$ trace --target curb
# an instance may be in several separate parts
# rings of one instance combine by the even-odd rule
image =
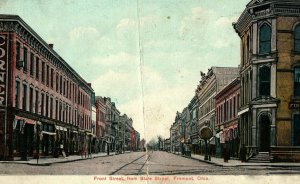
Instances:
[[[54,162],[42,163],[36,164],[38,163],[24,163],[16,161],[8,161],[0,162],[1,163],[8,163],[21,164],[25,164],[33,166],[49,166],[53,164],[62,163],[66,163],[80,161],[91,159],[102,157],[114,156],[116,155],[114,152],[113,154],[107,155],[107,154],[105,155],[93,156],[93,158],[81,158],[70,160],[63,160]],[[116,154],[119,155],[133,153],[131,152],[125,152],[121,154]]]
[[[0,162],[1,163],[8,163],[19,164],[23,164],[35,166],[49,166],[53,164],[60,163],[66,163],[80,161],[96,158],[103,157],[113,156],[116,154],[112,154],[110,155],[105,155],[95,156],[92,158],[81,158],[69,160],[56,161],[56,162],[41,163],[37,164],[38,163],[24,163],[16,161],[8,161]]]
[[[186,158],[192,159],[195,160],[206,163],[217,166],[224,167],[251,167],[255,166],[268,167],[276,167],[280,168],[278,167],[285,168],[293,167],[297,168],[295,167],[300,167],[300,165],[276,165],[262,164],[248,165],[248,164],[232,165],[225,165],[209,161],[203,160],[196,158],[187,156],[174,153],[172,153],[172,154]]]

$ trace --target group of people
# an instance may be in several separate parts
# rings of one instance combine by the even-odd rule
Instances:
[[[222,155],[224,159],[224,162],[228,162],[228,161],[230,158],[230,149],[228,145],[229,144],[224,144],[223,151],[222,150]],[[246,162],[246,158],[247,150],[244,144],[243,144],[241,148],[240,149],[240,159],[242,162]]]

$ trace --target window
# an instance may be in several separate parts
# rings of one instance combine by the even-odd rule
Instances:
[[[42,62],[42,80],[41,80],[43,84],[45,81],[45,62]]]
[[[300,67],[295,67],[294,70],[294,96],[300,97]]]
[[[29,97],[30,99],[29,104],[30,102],[29,106],[30,104],[29,110],[32,114],[33,110],[33,88],[30,88],[30,92]]]
[[[34,74],[34,54],[32,53],[30,53],[30,76],[33,76]]]
[[[265,24],[264,24],[260,27],[260,31],[259,36],[260,36],[259,41],[259,54],[267,54],[271,52],[271,27],[269,25]]]
[[[60,101],[59,106],[59,116],[58,120],[60,120],[61,122],[62,112],[62,105]]]
[[[16,62],[17,64],[20,60],[20,44],[18,41],[16,44]],[[19,66],[17,65],[16,65],[17,67]]]
[[[270,71],[270,67],[266,66],[264,66],[259,69],[259,81],[260,79],[259,88],[259,95],[262,96],[269,96],[270,94],[270,81],[271,83],[270,78],[271,78]]]
[[[28,54],[27,48],[24,47],[23,54],[24,65],[23,70],[25,73],[27,70],[27,63],[28,65],[27,58],[27,52]]]
[[[35,113],[38,114],[39,112],[38,113],[39,107],[39,94],[38,90],[36,90],[36,94],[35,97],[36,95],[35,101],[36,99],[35,104]]]
[[[62,76],[60,76],[60,94],[62,94]]]
[[[56,98],[56,102],[55,113],[55,117],[58,121],[58,100]]]
[[[46,117],[50,116],[49,115],[49,97],[50,96],[46,95]]]
[[[60,74],[56,73],[56,92],[58,92],[59,86],[58,88],[59,82],[59,75]]]
[[[20,86],[20,82],[18,81],[16,81],[16,85],[15,98],[15,107],[18,108],[19,108],[19,100]]]
[[[300,52],[300,24],[298,25],[297,25],[294,31],[294,49],[296,52]]]
[[[41,115],[44,116],[44,104],[45,106],[44,101],[44,95],[42,92],[41,97]]]
[[[53,81],[54,74],[54,69],[51,68],[51,72],[50,77],[51,81],[50,79],[50,86],[53,90],[53,86],[54,80]]]
[[[54,98],[50,97],[50,118],[54,117],[53,116],[53,99]]]
[[[37,56],[36,61],[36,78],[38,81],[39,77],[39,59]]]
[[[23,93],[22,108],[24,110],[26,110],[27,102],[26,104],[27,100],[27,85],[25,84],[23,84]]]
[[[293,119],[293,146],[300,146],[300,114],[294,114]]]
[[[46,85],[49,86],[49,77],[50,69],[48,64],[47,66],[46,69],[47,67],[46,73],[47,71],[46,76]]]

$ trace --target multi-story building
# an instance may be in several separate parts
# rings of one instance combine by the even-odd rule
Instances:
[[[180,114],[177,110],[176,114],[175,121],[171,126],[170,131],[171,151],[174,152],[180,152],[182,151],[181,142],[180,144],[180,139],[183,138],[183,135],[181,135],[182,129],[181,116],[181,112]]]
[[[248,156],[259,154],[261,152],[267,152],[271,154],[275,160],[300,160],[300,123],[299,106],[300,92],[299,88],[300,58],[300,1],[296,0],[274,0],[270,1],[264,0],[252,0],[246,7],[244,11],[234,25],[235,30],[241,39],[241,58],[240,67],[241,89],[241,104],[239,112],[240,120],[240,130],[241,143],[246,145],[248,149]]]
[[[190,124],[189,118],[190,114],[190,113],[187,107],[185,107],[182,112],[181,115],[181,133],[182,137],[181,141],[182,153],[185,154],[185,152],[190,150],[189,146],[187,144],[189,136]]]
[[[116,138],[118,134],[118,125],[120,113],[116,107],[114,101],[113,103],[109,97],[104,97],[105,106],[106,110],[106,115],[105,113],[106,118],[105,121],[107,122],[108,126],[107,146],[108,147],[110,151],[116,151],[118,143],[118,139],[117,141]]]
[[[100,96],[97,96],[96,99],[96,136],[97,140],[96,147],[96,152],[106,152],[107,142],[106,138],[108,137],[108,125],[106,122],[105,113],[106,115],[106,110],[104,98]]]
[[[237,67],[213,67],[208,70],[207,74],[201,72],[201,79],[200,83],[197,87],[196,92],[198,99],[199,106],[199,110],[197,127],[199,131],[204,125],[210,127],[213,132],[214,137],[216,135],[215,124],[215,100],[214,98],[216,94],[234,79],[238,76],[239,71]],[[212,153],[216,152],[215,151],[215,145],[212,141],[210,147]],[[200,140],[200,143],[202,151],[205,149],[204,142]]]
[[[135,140],[133,141],[135,141],[134,145],[135,143],[134,147],[134,151],[139,151],[139,147],[140,137],[140,133],[139,132],[135,130]]]
[[[171,146],[170,142],[170,138],[168,138],[164,140],[164,151],[170,152],[170,144]]]
[[[0,15],[0,45],[1,49],[0,68],[0,105],[0,153],[1,159],[7,159],[11,160],[19,156],[26,160],[28,156],[33,156],[38,153],[46,155],[56,155],[59,149],[63,150],[68,154],[72,154],[79,151],[79,146],[85,143],[87,132],[91,132],[92,127],[91,122],[91,98],[93,90],[83,78],[64,60],[53,50],[53,44],[48,44],[28,25],[18,16],[9,15]]]
[[[190,102],[188,106],[188,110],[190,114],[189,117],[189,121],[187,129],[186,129],[189,135],[188,137],[188,141],[187,142],[191,143],[191,149],[192,153],[196,153],[199,154],[200,152],[199,137],[197,128],[198,114],[199,106],[198,99],[197,95],[195,95]],[[189,127],[191,128],[188,128]]]
[[[216,121],[215,125],[218,132],[216,135],[216,156],[221,156],[223,144],[228,144],[229,146],[231,157],[239,158],[239,151],[240,145],[239,147],[238,124],[238,115],[237,115],[239,107],[240,91],[240,80],[238,77],[234,80],[225,87],[215,95],[216,111]]]

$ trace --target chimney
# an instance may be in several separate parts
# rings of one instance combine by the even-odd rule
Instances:
[[[91,83],[87,83],[88,86],[91,87]]]
[[[51,49],[53,49],[54,44],[48,44]]]

